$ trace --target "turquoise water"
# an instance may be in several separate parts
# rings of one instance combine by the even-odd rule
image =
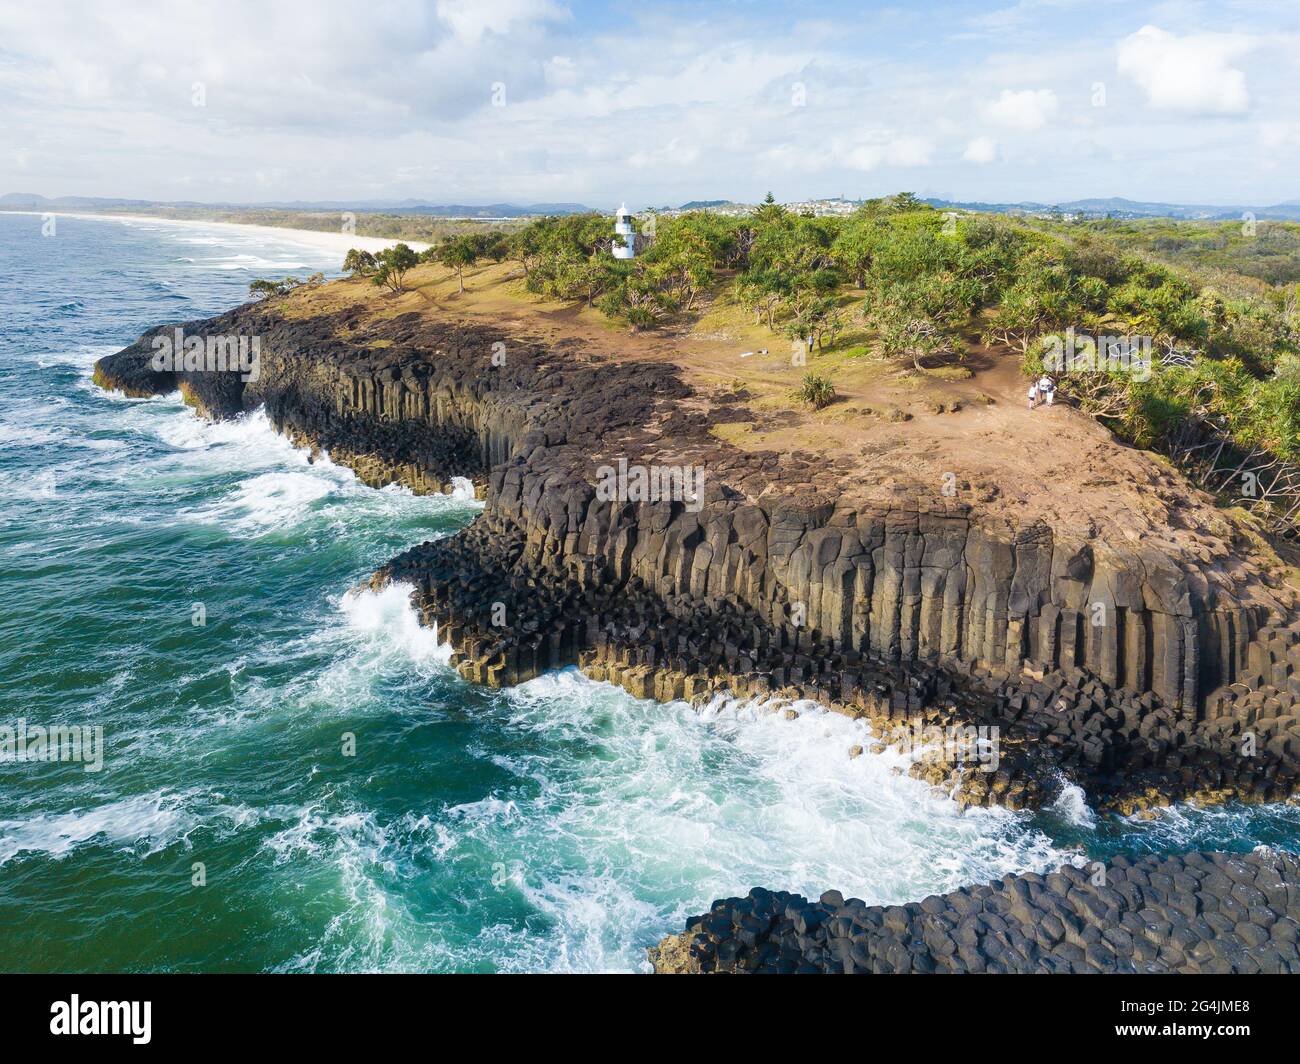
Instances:
[[[101,392],[89,382],[93,360],[132,341],[146,326],[216,313],[243,301],[250,278],[337,269],[339,258],[292,239],[206,227],[59,218],[55,236],[42,237],[40,217],[0,215],[0,722],[103,728],[103,770],[72,763],[0,761],[0,965],[6,970],[538,971],[644,970],[644,948],[719,897],[760,885],[815,893],[832,886],[874,902],[900,902],[1013,871],[1046,868],[1078,854],[1288,845],[1300,841],[1300,812],[1291,806],[1203,811],[1182,807],[1145,822],[1097,821],[1075,794],[1046,813],[966,812],[899,771],[897,755],[848,759],[863,726],[808,705],[796,721],[733,702],[701,710],[643,702],[566,670],[504,693],[467,686],[449,667],[431,632],[417,626],[400,587],[378,594],[354,589],[401,548],[460,529],[478,512],[473,501],[365,488],[346,470],[292,449],[257,415],[217,426],[200,422],[175,396],[135,401]]]

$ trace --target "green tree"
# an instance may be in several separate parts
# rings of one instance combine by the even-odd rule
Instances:
[[[877,309],[876,316],[883,351],[889,358],[909,358],[917,370],[922,370],[921,359],[952,349],[952,336],[943,323],[915,306],[900,301],[888,303]]]
[[[1024,355],[1043,334],[1060,331],[1084,321],[1086,292],[1081,292],[1079,282],[1064,266],[1044,249],[1037,249],[1021,260],[1018,279],[1003,292],[985,331],[985,342],[1015,344]]]
[[[866,287],[868,273],[878,251],[889,238],[890,229],[877,214],[858,211],[836,237],[831,249],[834,261],[859,288]]]
[[[369,251],[353,248],[348,251],[343,263],[342,269],[355,277],[364,277],[374,274],[378,265],[375,256]]]
[[[773,193],[769,191],[762,203],[754,212],[753,216],[756,223],[760,227],[769,225],[779,221],[787,214],[786,210],[776,202]]]
[[[258,279],[249,283],[249,291],[252,296],[262,298],[286,294],[302,284],[296,277],[287,277],[277,281],[265,279]]]
[[[803,336],[822,333],[830,314],[831,304],[827,302],[839,286],[840,279],[831,250],[832,236],[825,220],[782,213],[758,224],[749,255],[749,266],[740,279],[738,291],[743,303],[759,315],[765,315],[769,327],[775,331],[778,320],[787,322],[787,332]]]
[[[715,266],[720,250],[713,240],[709,228],[690,216],[674,222],[666,222],[659,228],[653,244],[640,261],[639,268],[650,285],[668,292],[676,304],[689,312],[700,291],[713,283]]]
[[[531,223],[506,238],[507,256],[513,261],[519,262],[523,270],[525,278],[529,276],[531,269],[536,265],[543,253],[543,231],[539,223]]]
[[[475,264],[479,259],[483,250],[481,242],[474,236],[448,237],[436,250],[437,261],[456,272],[458,281],[459,292],[464,293],[464,269]]]
[[[372,279],[372,283],[386,287],[396,294],[402,291],[405,274],[419,263],[419,256],[406,243],[398,243],[392,247],[381,250],[376,256],[377,269]]]

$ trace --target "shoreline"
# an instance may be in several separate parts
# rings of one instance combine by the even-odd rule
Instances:
[[[262,302],[211,320],[219,332],[260,332],[271,348],[261,382],[246,388],[197,374],[168,377],[149,370],[148,336],[97,363],[96,382],[136,395],[179,385],[199,412],[221,419],[263,402],[277,431],[322,448],[374,486],[396,481],[418,493],[442,491],[453,476],[467,477],[488,496],[483,516],[460,534],[405,550],[377,571],[371,581],[413,583],[423,621],[445,633],[462,677],[492,687],[515,686],[555,666],[574,665],[641,698],[696,701],[725,688],[736,696],[805,698],[906,731],[920,725],[996,728],[1003,739],[1000,769],[979,774],[960,761],[923,770],[930,783],[960,789],[966,804],[1034,808],[1051,801],[1060,774],[1084,787],[1091,805],[1129,812],[1186,798],[1283,801],[1300,775],[1292,727],[1273,677],[1300,651],[1300,621],[1258,615],[1259,605],[1223,593],[1202,608],[1206,654],[1231,653],[1237,680],[1254,682],[1246,705],[1221,688],[1205,693],[1205,716],[1180,684],[1201,659],[1200,626],[1176,612],[1190,577],[1166,556],[1100,558],[1057,534],[1011,537],[923,499],[809,504],[800,493],[809,463],[793,459],[787,469],[711,438],[705,413],[672,422],[672,457],[712,468],[745,494],[707,497],[708,517],[595,496],[583,456],[628,451],[615,425],[650,423],[691,392],[673,365],[639,361],[609,364],[573,360],[560,348],[514,339],[509,374],[483,385],[474,351],[489,352],[505,333],[420,316],[370,320],[340,349],[328,314],[286,318]],[[1078,606],[1115,585],[1124,592],[1123,622],[1103,630],[1082,623]],[[1232,740],[1250,718],[1266,737],[1260,758],[1242,756]],[[978,604],[1015,594],[1026,604],[999,627]],[[632,457],[653,465],[665,445],[650,437],[633,443]],[[490,612],[498,602],[527,625],[493,625]],[[1126,663],[1121,683],[1104,677],[1108,661]],[[927,545],[930,577],[920,575],[921,542]],[[795,623],[793,609],[806,602],[811,613]],[[1224,615],[1234,642],[1223,643]]]
[[[337,251],[342,255],[353,247],[374,253],[403,241],[416,252],[427,250],[430,245],[420,241],[408,241],[325,231],[197,219],[176,219],[134,214],[110,214],[70,211],[4,210],[0,213],[40,217],[49,216],[92,220],[129,222],[143,222],[186,227],[209,227],[264,236],[282,236],[317,250]]]
[[[1005,547],[963,513],[896,506],[884,512],[810,505],[796,495],[800,467],[763,473],[706,438],[703,417],[673,420],[671,453],[654,439],[608,439],[626,423],[645,424],[691,394],[670,366],[574,360],[563,349],[434,318],[374,318],[338,345],[329,315],[285,318],[262,302],[210,320],[216,332],[246,329],[268,337],[268,373],[246,388],[197,374],[166,379],[148,368],[149,334],[96,364],[96,383],[141,395],[178,383],[197,414],[218,420],[263,404],[277,432],[321,449],[374,486],[395,481],[423,494],[460,475],[487,489],[485,510],[461,532],[408,549],[375,572],[370,587],[407,582],[421,621],[453,648],[450,664],[466,679],[492,687],[513,686],[567,664],[640,698],[692,702],[725,686],[736,699],[788,693],[866,720],[907,729],[925,723],[1006,729],[1000,769],[982,776],[954,756],[921,778],[976,805],[1039,809],[1050,777],[1075,781],[1097,813],[1196,799],[1256,801],[1295,791],[1289,714],[1272,718],[1258,699],[1237,711],[1213,691],[1203,720],[1191,705],[1170,705],[1150,685],[1200,647],[1192,635],[1167,640],[1170,612],[1129,607],[1115,652],[1151,664],[1141,695],[1088,673],[1090,628],[1058,614],[1092,598],[1093,569],[1109,579],[1093,553],[1022,538]],[[1085,875],[1072,865],[1047,873],[1021,873],[895,906],[870,906],[828,889],[817,902],[760,887],[745,898],[720,899],[649,954],[656,971],[910,972],[915,971],[1285,971],[1295,963],[1293,884],[1299,880],[1295,857],[1211,852],[1092,862]],[[928,659],[923,639],[959,631],[961,648],[991,645],[980,628],[945,612],[950,597],[923,583],[919,605],[905,602],[910,571],[921,564],[914,536],[976,568],[1030,575],[1046,598],[1041,659],[1020,675],[979,658]],[[711,495],[709,518],[593,496],[582,456],[628,451],[640,462],[708,460],[767,507]],[[1300,645],[1300,621],[1254,624],[1242,605],[1238,673],[1263,693]],[[481,387],[481,363],[503,335],[511,340],[508,370]],[[866,550],[847,555],[870,560],[870,582],[836,563],[855,535]],[[1266,735],[1259,755],[1240,753],[1231,740],[1247,722]],[[787,621],[789,602],[812,602],[817,628]],[[1149,932],[1148,910],[1179,934]],[[1030,564],[1034,550],[1045,550],[1062,565]],[[1281,883],[1285,905],[1257,905]],[[751,555],[776,577],[755,575]],[[980,598],[963,584],[961,605]]]

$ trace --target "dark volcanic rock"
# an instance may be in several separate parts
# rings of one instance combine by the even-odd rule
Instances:
[[[484,514],[463,533],[406,551],[379,571],[375,581],[409,581],[420,616],[454,646],[459,671],[479,683],[512,684],[569,663],[642,697],[701,699],[723,689],[745,696],[808,697],[869,719],[890,738],[923,724],[992,729],[1001,750],[996,772],[943,762],[915,770],[936,782],[959,776],[961,801],[1017,807],[1039,803],[1060,774],[1082,783],[1094,803],[1128,808],[1189,794],[1277,800],[1294,792],[1300,772],[1300,625],[1260,588],[1248,566],[1238,565],[1231,581],[1191,560],[1082,541],[1040,523],[1011,529],[921,487],[886,504],[860,500],[850,488],[865,472],[810,455],[744,451],[715,439],[690,389],[671,364],[602,360],[579,349],[409,315],[358,324],[354,310],[291,320],[271,301],[183,327],[187,333],[260,336],[262,361],[255,380],[228,373],[155,373],[149,369],[152,334],[96,365],[96,380],[138,395],[179,388],[202,413],[221,418],[263,405],[277,428],[351,466],[370,484],[399,481],[418,491],[443,491],[453,477],[470,477],[488,502]],[[653,471],[702,470],[702,489],[690,498],[601,493],[602,469],[629,468]]]
[[[757,888],[746,897],[715,901],[709,913],[688,920],[684,934],[669,937],[648,953],[657,973],[703,973],[802,972],[862,974],[961,973],[1300,973],[1300,860],[1290,854],[1261,850],[1248,854],[1198,853],[1172,857],[1116,858],[1106,865],[1066,866],[1051,874],[1008,875],[999,881],[899,906],[869,906],[830,890],[814,904],[797,895]]]

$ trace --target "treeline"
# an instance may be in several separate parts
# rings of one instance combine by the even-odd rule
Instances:
[[[420,263],[437,263],[456,271],[460,291],[464,293],[464,269],[484,260],[502,262],[509,252],[509,240],[505,234],[493,230],[443,238],[443,242],[418,253],[403,242],[375,253],[351,248],[344,260],[343,269],[356,277],[369,277],[374,284],[384,286],[395,292],[403,291],[406,273]]]
[[[192,208],[176,207],[153,207],[124,209],[108,213],[143,213],[159,218],[259,225],[280,228],[288,228],[426,243],[437,243],[449,236],[490,231],[507,231],[520,225],[516,220],[458,219],[427,215],[390,213],[378,211],[314,211],[250,207],[205,207]]]
[[[1099,220],[1084,224],[1125,249],[1140,252],[1206,273],[1220,271],[1256,279],[1270,286],[1300,283],[1300,223],[1244,218],[1238,221],[1190,221],[1163,219]]]

